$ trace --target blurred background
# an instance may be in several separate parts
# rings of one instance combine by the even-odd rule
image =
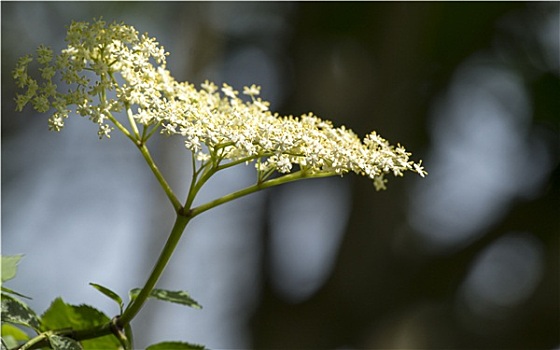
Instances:
[[[244,85],[259,83],[274,112],[297,115],[312,111],[338,125],[346,125],[362,136],[374,129],[391,142],[404,144],[416,160],[423,159],[429,175],[425,180],[412,174],[389,181],[387,192],[376,192],[368,179],[352,176],[296,183],[258,193],[207,212],[192,222],[158,287],[174,290],[185,289],[205,307],[201,311],[152,300],[133,322],[138,349],[162,340],[183,340],[218,349],[269,348],[380,349],[560,349],[559,270],[560,197],[559,188],[560,65],[559,2],[383,3],[346,2],[2,2],[2,189],[2,254],[26,254],[10,287],[34,298],[29,303],[40,313],[59,295],[71,304],[90,303],[111,316],[118,314],[117,306],[87,284],[94,281],[123,294],[143,284],[172,226],[174,212],[140,155],[120,133],[99,142],[96,127],[84,118],[71,118],[60,135],[47,131],[47,115],[35,115],[30,108],[16,114],[11,72],[18,57],[32,52],[42,42],[58,51],[64,47],[65,26],[73,20],[91,21],[94,17],[122,21],[154,36],[169,51],[168,68],[177,80],[227,82],[240,91]],[[180,198],[185,196],[191,171],[189,157],[179,139],[156,138],[149,147]],[[245,186],[253,180],[252,166],[235,168],[215,178],[198,199],[201,203]]]

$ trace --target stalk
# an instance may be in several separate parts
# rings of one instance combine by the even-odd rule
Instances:
[[[177,217],[169,237],[148,279],[138,295],[130,305],[126,309],[119,319],[118,323],[122,328],[131,322],[131,321],[141,309],[155,286],[171,257],[183,233],[186,226],[192,217],[193,216],[185,216],[178,213]]]
[[[262,182],[258,182],[253,185],[229,194],[201,205],[190,210],[190,215],[193,217],[198,215],[210,209],[238,198],[245,196],[263,189],[287,183],[304,179],[328,177],[336,175],[332,172],[320,172],[312,174],[308,174],[303,171],[300,171]]]
[[[170,186],[165,179],[157,166],[152,158],[150,153],[148,149],[144,143],[139,144],[141,145],[137,145],[141,153],[152,171],[171,202],[174,208],[178,212],[182,208],[181,204],[173,192]]]

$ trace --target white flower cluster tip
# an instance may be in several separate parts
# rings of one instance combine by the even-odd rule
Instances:
[[[27,92],[16,96],[17,109],[21,111],[28,102],[39,112],[55,111],[49,119],[50,130],[61,131],[73,105],[77,114],[88,117],[97,124],[100,137],[108,136],[115,125],[122,131],[127,132],[113,115],[124,111],[131,120],[133,131],[139,126],[145,131],[141,135],[136,131],[136,141],[145,142],[156,130],[168,135],[182,135],[185,145],[200,162],[254,162],[259,174],[290,173],[296,167],[308,175],[319,174],[341,175],[351,172],[370,177],[377,189],[385,189],[385,174],[403,175],[403,171],[412,171],[422,176],[426,174],[421,164],[409,160],[410,154],[401,146],[394,147],[374,132],[361,139],[349,129],[339,127],[310,113],[298,117],[278,115],[269,111],[269,103],[259,98],[260,87],[253,85],[242,89],[247,101],[239,98],[239,92],[224,83],[220,90],[215,84],[207,81],[198,89],[186,82],[177,82],[166,69],[166,53],[156,40],[146,34],[141,35],[131,26],[116,23],[108,24],[99,19],[90,24],[85,22],[74,22],[68,27],[67,46],[57,57],[48,47],[40,46],[37,51],[36,59],[39,64],[40,82],[29,74],[29,66],[34,58],[30,55],[21,58],[13,74],[17,84]],[[57,87],[56,82],[61,80],[71,88],[62,94]]]

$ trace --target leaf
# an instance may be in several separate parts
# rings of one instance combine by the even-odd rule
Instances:
[[[101,312],[90,306],[84,305],[76,306],[67,304],[60,298],[56,298],[42,316],[43,326],[43,331],[67,328],[82,329],[103,324],[109,322],[109,318]]]
[[[83,350],[82,345],[81,347],[80,343],[73,339],[56,335],[50,335],[48,338],[51,346],[53,350]]]
[[[14,348],[18,346],[20,341],[26,341],[30,339],[29,335],[23,331],[19,328],[9,323],[3,323],[1,327],[2,340],[2,344],[8,349]]]
[[[199,309],[202,309],[202,306],[188,295],[188,293],[184,291],[171,291],[160,289],[153,289],[149,297],[164,301],[180,304]],[[129,292],[131,300],[134,300],[139,294],[141,289],[137,288]]]
[[[2,323],[1,328],[2,337],[8,336],[12,337],[17,341],[24,341],[30,339],[29,335],[19,328],[11,324],[7,323]]]
[[[21,301],[7,294],[2,293],[1,307],[1,311],[2,321],[18,324],[35,329],[40,329],[40,324],[36,314],[28,305]]]
[[[122,350],[121,345],[115,336],[111,335],[101,337],[87,340],[80,341],[84,350]]]
[[[95,283],[89,283],[89,284],[100,292],[116,302],[119,306],[121,313],[122,313],[123,306],[124,306],[122,298],[117,294],[111,290],[105,287]]]
[[[162,342],[148,346],[145,350],[204,350],[205,348],[203,345],[193,344],[182,342],[170,341],[166,341],[168,342]]]
[[[98,326],[108,323],[110,320],[104,313],[88,305],[78,305],[78,306],[66,304],[61,298],[57,298],[52,303],[48,310],[42,315],[42,319],[43,331],[67,328],[71,328],[75,330],[92,328]],[[118,349],[120,345],[117,339],[112,335],[109,335],[80,342],[84,349],[102,349],[106,350],[113,349]]]
[[[1,279],[2,283],[9,280],[15,278],[17,271],[17,265],[19,261],[24,255],[20,255],[6,256],[1,256]]]
[[[14,291],[10,289],[3,286],[0,288],[0,289],[2,292],[11,294],[24,298],[29,299],[33,299],[29,297]]]

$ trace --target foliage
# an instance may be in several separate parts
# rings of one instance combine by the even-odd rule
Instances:
[[[103,329],[104,325],[112,324],[108,316],[102,312],[88,305],[71,305],[58,298],[53,301],[50,306],[41,316],[37,316],[35,312],[24,302],[17,298],[20,294],[7,289],[3,287],[2,296],[2,341],[4,348],[12,348],[31,340],[28,333],[35,333],[36,335],[29,344],[47,344],[54,349],[66,350],[83,349],[132,349],[132,334],[120,334],[118,329],[114,329],[106,335],[88,339],[84,339],[79,342],[74,339],[77,330],[98,329]],[[200,304],[193,299],[184,291],[169,291],[161,289],[152,289],[151,297],[159,300],[176,303],[196,308],[201,308]],[[13,279],[17,273],[16,266],[22,256],[2,256],[2,269],[11,272],[1,278]],[[201,346],[178,342],[166,342],[152,345],[149,349],[204,349]],[[123,305],[122,298],[114,292],[107,288],[91,282],[92,286],[116,302],[122,310]],[[139,295],[140,289],[136,288],[129,291],[131,302]],[[16,326],[22,327],[25,331]]]

